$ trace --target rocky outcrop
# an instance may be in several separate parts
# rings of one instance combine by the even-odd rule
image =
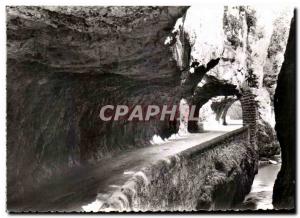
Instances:
[[[182,70],[184,75],[193,75],[199,67],[205,67],[209,65],[212,60],[218,60],[218,63],[203,75],[198,81],[198,88],[194,85],[187,98],[188,103],[202,105],[197,108],[198,110],[207,100],[202,103],[203,93],[196,92],[203,87],[208,86],[214,87],[210,90],[206,90],[204,95],[214,97],[213,92],[221,85],[225,87],[218,95],[227,96],[228,92],[226,92],[228,86],[234,86],[237,91],[229,93],[229,95],[240,97],[246,93],[251,92],[255,97],[255,106],[257,109],[257,144],[262,155],[273,155],[278,153],[279,149],[274,130],[272,126],[274,122],[274,117],[268,115],[272,114],[274,87],[276,87],[276,79],[283,60],[282,58],[287,40],[287,32],[289,28],[289,23],[292,16],[292,9],[275,7],[263,8],[246,6],[228,7],[199,8],[192,6],[187,10],[186,14],[182,18],[178,19],[173,31],[173,40],[172,40],[173,55],[176,60],[178,65]],[[198,130],[195,122],[190,122],[189,131]],[[189,76],[184,76],[181,84],[185,85]],[[268,140],[264,135],[271,134]]]
[[[278,12],[278,14],[274,21],[274,26],[272,35],[270,40],[271,40],[269,45],[268,50],[267,58],[264,64],[264,70],[263,68],[264,74],[263,83],[265,88],[269,91],[272,102],[274,96],[277,83],[277,79],[284,59],[284,52],[286,49],[287,42],[290,26],[290,22],[292,14],[292,10],[283,10]]]
[[[256,136],[257,140],[257,144],[259,151],[260,157],[271,157],[275,155],[280,154],[280,149],[279,142],[278,142],[274,128],[267,122],[263,120],[258,120],[257,125],[257,131]]]
[[[295,209],[296,183],[295,171],[296,161],[296,22],[294,16],[291,25],[288,42],[284,58],[284,62],[281,69],[278,77],[278,81],[274,99],[276,125],[275,127],[278,139],[280,143],[282,154],[282,165],[274,186],[273,197],[273,204],[276,209]]]

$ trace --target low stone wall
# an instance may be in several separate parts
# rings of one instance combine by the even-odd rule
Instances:
[[[242,127],[242,128],[226,134],[204,143],[186,150],[176,155],[160,161],[142,169],[138,172],[123,186],[119,190],[112,193],[104,200],[102,195],[98,197],[102,204],[99,211],[151,211],[191,211],[203,209],[210,210],[226,209],[234,207],[235,204],[243,200],[246,194],[249,193],[255,175],[257,171],[257,155],[253,146],[249,142],[249,127]]]

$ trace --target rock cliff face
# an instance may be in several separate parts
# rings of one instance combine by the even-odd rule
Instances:
[[[294,17],[292,21],[288,42],[284,58],[284,62],[280,71],[276,91],[274,98],[276,125],[275,129],[276,129],[278,139],[280,143],[282,154],[282,166],[275,182],[273,196],[273,203],[276,209],[295,209],[296,181],[295,173],[296,159],[296,98],[295,100],[296,92],[296,33],[296,22]]]
[[[147,122],[129,122],[122,120],[115,122],[102,122],[99,117],[100,108],[106,104],[115,105],[122,104],[132,106],[137,104],[148,105],[178,104],[179,100],[180,73],[169,49],[164,42],[178,18],[184,14],[186,7],[7,7],[7,133],[8,201],[21,196],[24,191],[39,185],[55,174],[63,172],[71,167],[87,163],[91,163],[103,157],[111,156],[119,151],[147,145],[154,134],[166,136],[176,132],[176,124],[161,121],[154,119]]]
[[[292,13],[292,8],[280,8],[231,7],[198,8],[193,6],[189,8],[184,16],[178,20],[172,32],[173,41],[173,53],[179,67],[183,70],[183,74],[191,75],[200,66],[208,66],[212,60],[218,60],[217,64],[210,69],[206,74],[199,79],[198,87],[193,89],[192,93],[186,97],[190,104],[198,104],[198,109],[207,102],[210,98],[218,96],[238,95],[242,96],[245,92],[251,92],[255,97],[256,105],[258,113],[257,126],[257,143],[261,156],[268,156],[273,155],[279,152],[279,148],[273,126],[275,118],[269,115],[272,114],[274,89],[276,86],[276,80],[283,61],[283,55],[285,50]],[[215,89],[220,89],[221,86],[222,91],[215,94]],[[183,77],[182,83],[185,84],[187,80]],[[208,97],[204,99],[203,92]],[[211,86],[211,90],[206,88]],[[220,108],[226,108],[225,105]]]

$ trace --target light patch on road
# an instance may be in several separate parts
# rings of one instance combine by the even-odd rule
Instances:
[[[100,209],[103,204],[103,202],[98,199],[95,200],[95,201],[89,204],[82,206],[82,209],[86,212],[99,212]]]
[[[122,174],[127,175],[132,175],[136,172],[132,171],[124,171],[124,173]]]

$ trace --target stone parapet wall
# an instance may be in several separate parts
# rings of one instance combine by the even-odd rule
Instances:
[[[152,164],[138,172],[117,191],[112,193],[99,195],[98,197],[102,202],[99,211],[164,211],[191,211],[205,209],[213,210],[233,208],[235,204],[243,200],[244,196],[250,191],[253,180],[257,170],[257,155],[253,145],[249,144],[250,134],[249,127],[243,127],[234,131],[230,132],[199,145],[186,150],[178,154]],[[108,196],[104,201],[103,196]]]

